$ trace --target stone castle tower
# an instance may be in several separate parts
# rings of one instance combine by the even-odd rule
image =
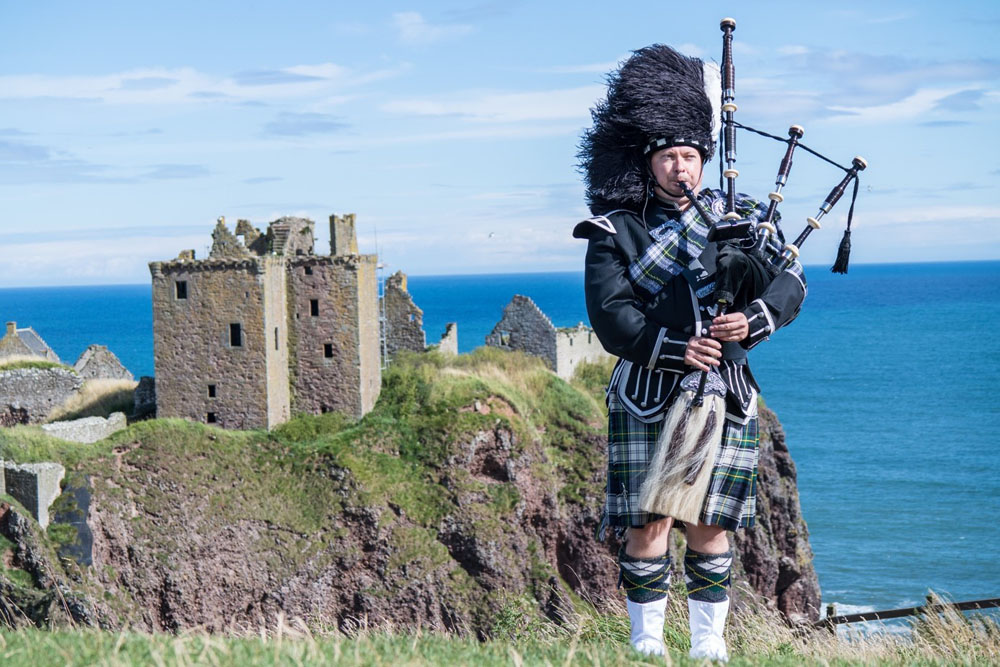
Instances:
[[[270,428],[287,420],[292,412],[319,413],[334,410],[360,418],[374,406],[381,384],[376,256],[358,254],[354,214],[330,217],[331,255],[314,254],[314,221],[287,217],[271,223],[263,235],[248,222],[240,219],[233,234],[221,217],[213,233],[213,245],[208,259],[196,260],[192,250],[183,251],[175,260],[150,263],[153,298],[153,324],[157,415],[215,424],[228,428]]]

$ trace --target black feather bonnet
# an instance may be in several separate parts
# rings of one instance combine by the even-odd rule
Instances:
[[[706,162],[713,156],[719,114],[712,102],[720,98],[718,68],[699,59],[685,56],[666,45],[655,44],[636,51],[619,69],[608,76],[607,99],[599,101],[591,111],[594,126],[584,133],[578,154],[579,166],[585,177],[587,201],[594,215],[618,208],[640,209],[646,197],[649,178],[647,154],[657,149],[677,145],[689,145],[698,149]]]

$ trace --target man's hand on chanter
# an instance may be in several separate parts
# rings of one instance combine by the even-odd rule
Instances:
[[[688,342],[685,353],[684,362],[688,365],[704,371],[709,371],[711,366],[719,366],[722,353],[722,347],[720,342],[712,338],[702,337],[691,337]]]
[[[746,338],[749,333],[749,326],[746,316],[741,312],[735,312],[715,317],[709,330],[710,335],[718,341],[727,342],[739,342]]]

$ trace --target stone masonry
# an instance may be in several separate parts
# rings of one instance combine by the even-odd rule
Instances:
[[[63,440],[89,444],[103,439],[127,427],[127,418],[123,412],[113,412],[108,418],[94,417],[86,417],[74,420],[54,422],[42,425],[42,430],[49,435]]]
[[[106,346],[98,345],[90,345],[79,357],[74,366],[79,376],[85,379],[116,379],[134,381],[134,376],[122,364],[118,358]]]
[[[442,335],[438,347],[438,351],[447,355],[458,355],[458,340],[457,323],[448,322],[445,331]]]
[[[75,373],[65,368],[23,368],[0,371],[0,423],[8,427],[17,423],[41,423],[55,409],[79,391],[84,381]]]
[[[53,502],[61,494],[60,483],[66,473],[64,467],[56,462],[18,464],[4,461],[3,470],[6,493],[20,502],[36,519],[43,529],[49,525],[48,511]]]
[[[597,361],[608,356],[591,329],[580,323],[577,327],[557,329],[550,320],[529,297],[516,294],[504,309],[503,316],[486,338],[487,345],[520,351],[543,358],[558,375],[565,379],[571,378],[577,365],[582,361]]]
[[[382,303],[385,320],[386,356],[391,360],[399,350],[422,352],[426,347],[426,338],[423,326],[423,311],[417,307],[407,289],[407,275],[399,270],[385,281]]]
[[[6,333],[0,340],[0,358],[16,356],[36,357],[42,360],[60,363],[59,357],[31,327],[18,328],[15,321],[6,322]]]
[[[139,381],[134,391],[133,398],[133,415],[137,417],[155,416],[156,405],[155,380],[152,376],[142,376]]]
[[[292,411],[317,413],[335,409],[359,418],[373,407],[380,389],[380,374],[375,256],[358,254],[353,216],[330,216],[331,236],[336,253],[327,257],[314,254],[314,223],[308,219],[285,217],[271,223],[265,235],[241,220],[234,235],[220,217],[213,233],[213,245],[208,259],[196,260],[193,251],[183,251],[176,260],[150,263],[153,286],[153,312],[156,412],[158,417],[180,417],[230,428],[270,428],[287,420]]]
[[[592,330],[581,322],[575,327],[557,329],[556,338],[556,358],[557,362],[556,371],[559,376],[567,379],[572,377],[578,364],[584,361],[594,362],[609,356]]]

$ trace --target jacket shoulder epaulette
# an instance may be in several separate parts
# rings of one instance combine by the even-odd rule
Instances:
[[[612,218],[619,214],[626,214],[635,216],[635,213],[626,209],[617,209],[601,215],[596,215],[580,222],[574,227],[572,234],[574,238],[589,239],[596,234],[618,234]]]

